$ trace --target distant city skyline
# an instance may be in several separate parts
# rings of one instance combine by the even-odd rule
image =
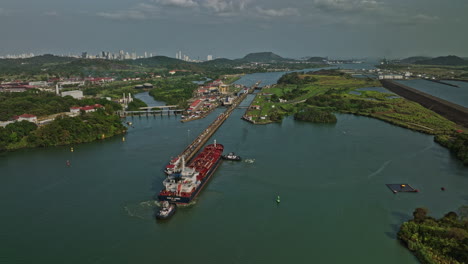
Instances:
[[[468,8],[468,0],[453,0],[449,3],[438,0],[294,0],[290,1],[270,0],[142,0],[138,2],[130,0],[72,1],[40,0],[2,0],[0,4],[0,35],[2,39],[0,55],[25,53],[80,54],[84,51],[95,55],[104,50],[124,50],[141,53],[145,51],[174,58],[179,49],[192,58],[206,59],[208,55],[233,59],[255,52],[270,51],[287,58],[299,58],[305,56],[331,56],[341,58],[353,58],[376,57],[399,58],[419,55],[434,56],[454,55],[468,57],[468,35],[464,34],[468,19],[465,13]]]

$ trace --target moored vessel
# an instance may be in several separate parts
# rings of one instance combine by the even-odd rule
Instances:
[[[210,178],[220,164],[222,153],[224,149],[224,145],[218,144],[216,143],[208,145],[186,166],[182,157],[181,162],[181,171],[175,171],[171,174],[163,181],[164,189],[159,193],[158,198],[161,201],[167,201],[180,204],[188,204],[198,195]]]

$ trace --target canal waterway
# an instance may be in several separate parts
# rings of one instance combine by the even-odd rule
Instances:
[[[468,82],[452,81],[443,81],[452,84],[459,86],[460,87],[455,87],[438,83],[425,80],[421,79],[412,80],[396,81],[405,85],[423,92],[440,98],[453,103],[466,107],[468,107]]]
[[[246,109],[237,109],[212,138],[225,145],[225,152],[235,152],[245,159],[241,162],[223,162],[194,205],[182,208],[168,222],[155,222],[154,217],[154,195],[162,188],[163,168],[172,156],[176,155],[224,109],[218,109],[204,119],[182,124],[177,117],[130,117],[134,127],[129,129],[125,142],[119,137],[74,147],[74,153],[67,147],[24,150],[0,155],[0,206],[1,210],[0,233],[0,262],[5,263],[279,263],[352,263],[417,264],[417,260],[396,239],[397,226],[410,218],[414,208],[423,206],[429,208],[431,215],[438,217],[467,203],[468,170],[444,148],[433,142],[433,137],[394,126],[378,120],[350,115],[338,115],[338,124],[322,125],[299,122],[287,117],[281,124],[253,125],[240,119]],[[409,183],[421,192],[392,194],[385,183]],[[252,78],[268,83],[278,76],[267,73],[243,78],[247,86]],[[248,105],[255,95],[249,95],[243,106]],[[276,195],[281,195],[281,204],[276,205]],[[71,167],[66,167],[66,160],[71,160]]]
[[[154,99],[150,94],[149,96],[149,92],[143,92],[141,93],[135,94],[134,97],[141,100],[146,103],[149,107],[160,106],[164,106],[167,104],[164,102],[154,100]]]

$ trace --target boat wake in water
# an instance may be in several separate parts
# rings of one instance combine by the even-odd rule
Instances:
[[[157,206],[158,205],[156,201],[152,200],[148,201],[146,201],[138,203],[132,204],[127,204],[123,207],[126,212],[129,216],[138,218],[146,220],[152,220],[154,216],[154,211]]]
[[[255,159],[245,159],[244,162],[251,164],[255,162]]]
[[[382,172],[392,161],[393,160],[389,160],[387,161],[376,171],[369,175],[368,174],[368,179],[370,179],[375,176]]]

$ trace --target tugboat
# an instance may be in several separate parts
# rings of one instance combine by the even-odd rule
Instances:
[[[174,215],[177,209],[177,208],[176,204],[172,203],[170,203],[167,201],[163,201],[160,209],[156,214],[156,219],[163,220],[169,219],[172,215]]]
[[[231,152],[226,155],[222,155],[222,157],[224,160],[239,161],[241,160],[241,157],[234,154],[236,153],[233,152]]]

